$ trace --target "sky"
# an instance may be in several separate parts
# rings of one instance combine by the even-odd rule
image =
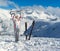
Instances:
[[[12,1],[21,6],[30,6],[37,5],[50,6],[55,6],[53,7],[59,6],[60,8],[60,0],[12,0]]]
[[[8,9],[15,8],[15,7],[18,8],[24,6],[32,6],[36,5],[39,6],[40,5],[46,7],[50,6],[55,7],[60,7],[60,0],[0,0],[0,8],[4,8]]]

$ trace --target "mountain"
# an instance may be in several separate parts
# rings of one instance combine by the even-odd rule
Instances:
[[[43,36],[44,37],[44,36],[48,36],[49,37],[49,36],[52,36],[55,37],[55,36],[53,36],[54,34],[57,35],[58,34],[59,35],[60,31],[59,31],[60,28],[59,25],[60,25],[59,21],[60,22],[60,17],[54,14],[52,14],[52,13],[47,11],[47,10],[41,9],[40,7],[37,8],[37,7],[36,8],[33,7],[33,8],[29,7],[28,8],[26,7],[22,9],[21,13],[22,19],[21,19],[21,28],[20,29],[20,33],[23,34],[25,30],[25,27],[24,25],[26,21],[28,23],[28,31],[27,32],[29,32],[30,31],[30,28],[33,20],[35,20],[35,26],[34,26],[34,29],[32,34],[33,36]],[[1,29],[0,31],[6,30],[7,32],[13,32],[14,31],[14,28],[13,28],[13,21],[11,20],[10,10],[4,10],[4,9],[0,9],[0,29]],[[16,12],[16,10],[11,10],[16,12],[16,15],[20,14],[20,13]],[[59,37],[58,35],[57,37]],[[1,21],[3,21],[1,22]],[[12,28],[10,29],[10,28]],[[13,29],[11,30],[11,29]],[[4,27],[4,28],[3,27]],[[57,28],[58,27],[58,28]],[[54,30],[53,30],[54,29]]]
[[[48,9],[47,7],[46,9],[42,7],[38,7],[34,6],[35,7],[25,7],[21,8],[22,10],[22,15],[21,13],[22,18],[20,20],[20,35],[25,33],[29,34],[31,30],[32,26],[32,23],[34,19],[35,21],[34,27],[32,32],[32,36],[30,40],[25,40],[25,36],[19,36],[19,40],[16,44],[15,40],[14,31],[13,25],[14,27],[13,23],[12,18],[10,14],[10,10],[0,9],[0,51],[60,51],[60,15],[56,13],[59,13],[56,11],[57,12],[53,12],[55,9],[53,9],[51,7]],[[25,22],[27,22],[27,32],[25,32]],[[17,11],[17,14],[15,9],[11,10],[14,11],[16,14],[17,15],[19,16],[20,12],[18,13]],[[52,10],[51,12],[51,8]]]

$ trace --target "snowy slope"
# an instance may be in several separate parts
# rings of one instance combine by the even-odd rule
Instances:
[[[13,24],[12,20],[10,20],[11,17],[8,10],[0,9],[0,32],[5,33],[7,33],[11,32],[9,33],[13,32]],[[11,26],[10,27],[10,25],[11,25]],[[11,30],[11,31],[10,32],[10,30]],[[4,31],[5,31],[6,32],[4,32]]]
[[[23,17],[20,21],[20,28],[21,26],[20,33],[23,34],[25,30],[24,22],[25,23],[26,21],[28,25],[28,29],[27,33],[29,34],[31,27],[30,29],[33,20],[35,20],[35,23],[34,28],[32,33],[32,37],[31,40],[27,40],[26,42],[25,37],[26,36],[20,36],[19,41],[18,43],[13,42],[15,41],[14,31],[13,27],[13,23],[11,19],[11,15],[9,14],[9,10],[0,9],[0,34],[1,32],[0,39],[0,51],[60,51],[60,35],[59,37],[60,29],[60,17],[57,15],[52,14],[52,13],[47,11],[47,10],[42,9],[38,7],[33,7],[35,8],[27,7],[29,8],[25,7],[24,9],[23,7],[22,17]],[[33,37],[34,36],[36,37]]]
[[[5,36],[3,36],[4,38],[2,41],[0,36],[0,51],[60,51],[60,39],[56,39],[56,38],[41,38],[39,37],[37,38],[36,37],[34,38],[34,37],[31,38],[31,40],[27,40],[26,42],[25,37],[20,37],[20,41],[17,43],[14,42],[14,38],[11,37],[11,36],[8,37],[8,36],[5,37]],[[10,37],[10,38],[9,38]],[[8,39],[7,39],[8,38]],[[5,39],[5,40],[4,39]]]
[[[32,8],[28,8],[27,9],[25,8],[25,9],[23,9],[23,11],[22,11],[22,17],[23,17],[23,19],[21,19],[21,31],[20,31],[22,35],[24,31],[23,30],[25,30],[24,25],[25,22],[28,22],[28,27],[32,25],[29,25],[29,24],[32,24],[32,22],[34,20],[36,21],[35,27],[37,27],[37,28],[35,28],[37,31],[38,27],[41,27],[42,26],[43,27],[45,26],[49,27],[50,26],[53,27],[53,25],[56,23],[57,24],[58,22],[60,22],[60,17],[58,17],[57,15],[53,15],[43,10],[42,11],[36,8],[34,10]],[[0,9],[0,21],[2,20],[4,22],[0,23],[1,25],[0,27],[1,30],[0,31],[3,29],[1,27],[3,23],[3,26],[5,25],[5,27],[7,27],[6,32],[8,30],[10,31],[10,28],[12,29],[13,32],[13,23],[11,19],[11,15],[9,14],[9,10]],[[41,23],[41,26],[39,26],[37,24],[40,24]],[[39,32],[40,34],[42,31]],[[44,30],[42,27],[41,30],[43,29]],[[55,31],[58,31],[59,29]],[[44,26],[43,24],[45,24]],[[42,23],[45,22],[45,23]],[[48,24],[50,24],[48,25]],[[46,24],[45,23],[46,23]],[[39,28],[40,29],[40,28]],[[49,29],[49,28],[48,28]],[[46,30],[47,31],[47,30]],[[46,32],[47,33],[47,32]],[[57,32],[58,33],[58,32]],[[54,34],[54,33],[53,33]]]

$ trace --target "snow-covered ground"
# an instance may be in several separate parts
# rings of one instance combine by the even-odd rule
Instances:
[[[13,37],[11,36],[0,36],[0,51],[60,51],[60,38],[49,38],[39,37],[35,38],[37,37],[32,37],[31,40],[25,40],[25,37],[21,37],[19,38],[19,42],[17,43],[14,42],[14,35]]]
[[[42,11],[39,9],[38,8],[34,9],[29,8],[25,8],[23,11],[22,16],[24,18],[21,18],[20,23],[20,34],[24,34],[25,28],[25,23],[26,21],[28,25],[28,29],[27,33],[29,34],[31,27],[32,21],[35,20],[35,24],[32,32],[32,36],[31,40],[25,40],[25,36],[21,36],[20,35],[19,40],[16,44],[15,39],[14,32],[13,23],[11,19],[11,15],[9,14],[9,10],[0,9],[0,51],[60,51],[60,17],[56,15],[54,15],[51,13],[47,11],[47,12],[43,10]]]

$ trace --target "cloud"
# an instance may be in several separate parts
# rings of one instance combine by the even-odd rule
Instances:
[[[9,0],[0,0],[0,6],[8,6],[8,5],[7,1]]]
[[[48,13],[49,13],[53,15],[56,15],[60,17],[60,8],[58,7],[52,7],[50,6],[45,9]]]
[[[19,9],[19,6],[13,2],[9,0],[0,0],[0,8],[1,6],[4,7],[8,7],[9,5],[15,7],[13,8]]]
[[[13,5],[16,9],[19,9],[19,6],[13,2],[9,1],[8,2],[9,5]]]

